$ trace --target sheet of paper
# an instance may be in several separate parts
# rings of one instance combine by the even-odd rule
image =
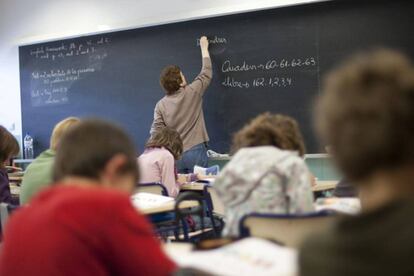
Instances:
[[[206,177],[208,178],[203,178],[203,180],[207,181],[212,184],[213,182],[214,184],[215,178],[213,177]]]
[[[239,276],[246,275],[253,276],[264,275],[279,275],[288,276],[297,274],[297,252],[295,249],[279,246],[269,241],[257,238],[247,238],[221,248],[207,251],[188,252],[169,250],[168,253],[171,258],[182,267],[194,268],[202,271],[216,275],[235,275]]]
[[[164,196],[148,193],[141,193],[143,192],[135,194],[131,197],[132,202],[134,206],[140,208],[140,209],[151,208],[163,205],[167,202],[174,201],[174,198],[170,197]]]
[[[361,206],[360,199],[356,198],[320,198],[316,201],[315,205],[316,211],[327,210],[331,210],[347,214],[358,214],[361,210]]]

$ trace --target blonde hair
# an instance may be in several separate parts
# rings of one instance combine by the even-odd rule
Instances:
[[[80,122],[80,119],[75,117],[69,117],[65,119],[56,124],[53,130],[50,141],[50,149],[55,150],[56,150],[59,143],[62,137],[67,131],[69,129]]]

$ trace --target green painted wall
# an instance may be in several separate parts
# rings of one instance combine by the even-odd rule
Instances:
[[[325,156],[326,157],[318,157],[306,158],[305,161],[310,171],[320,180],[338,180],[341,178],[339,174],[332,163],[330,158]],[[225,166],[229,159],[209,159],[209,166],[215,165],[219,165],[221,170]]]

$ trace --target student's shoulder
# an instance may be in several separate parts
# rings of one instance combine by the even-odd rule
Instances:
[[[234,156],[231,160],[248,159],[261,160],[268,161],[280,159],[285,159],[289,158],[293,160],[300,160],[300,158],[293,152],[279,149],[273,146],[257,146],[255,147],[248,147],[240,149]]]
[[[127,193],[125,193],[111,189],[107,189],[98,187],[97,188],[93,188],[87,189],[79,197],[79,201],[88,204],[88,202],[90,202],[106,206],[110,206],[115,207],[118,205],[111,205],[114,204],[122,204],[129,203],[129,197]],[[112,204],[110,205],[107,204]]]
[[[170,151],[163,147],[159,147],[155,148],[152,148],[145,150],[145,152],[137,158],[140,159],[138,160],[147,158],[150,156],[158,158],[162,158],[169,159],[173,158],[174,160],[174,157]]]
[[[25,175],[28,174],[35,173],[40,169],[52,169],[55,157],[55,153],[51,150],[47,150],[43,152],[26,168]]]
[[[167,149],[163,147],[161,148],[160,149],[160,155],[161,155],[165,158],[169,160],[172,159],[174,159],[174,157],[172,153]]]
[[[115,190],[98,187],[82,187],[58,184],[42,193],[36,198],[36,203],[40,205],[47,205],[54,206],[55,210],[62,209],[84,209],[86,213],[88,209],[93,211],[91,212],[99,212],[103,211],[107,208],[115,208],[120,204],[124,204],[129,202],[129,196],[125,193],[119,192]]]

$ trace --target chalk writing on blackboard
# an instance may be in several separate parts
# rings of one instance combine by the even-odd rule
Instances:
[[[208,40],[209,44],[227,44],[228,40],[227,38],[215,36],[213,37],[208,37]],[[197,46],[200,46],[200,39],[197,39],[196,42]]]
[[[256,88],[285,88],[290,87],[294,84],[293,77],[278,76],[255,77],[251,78],[243,79],[235,77],[226,76],[222,82],[222,86],[232,88],[239,88],[243,89]]]
[[[38,106],[54,104],[64,104],[69,102],[68,91],[73,82],[82,79],[86,75],[94,73],[96,69],[92,67],[82,67],[80,68],[58,69],[54,69],[46,71],[34,71],[31,75],[31,98],[33,106]]]
[[[244,61],[241,63],[232,63],[231,59],[226,60],[222,63],[221,70],[224,73],[230,72],[253,71],[266,70],[283,69],[292,68],[311,67],[315,67],[317,64],[315,57],[306,57],[302,58],[284,59],[286,58],[278,59],[271,59],[267,60],[262,63],[251,63]]]
[[[37,60],[37,67],[31,72],[30,93],[32,106],[39,106],[61,104],[67,104],[70,100],[70,89],[74,82],[78,81],[89,75],[101,70],[103,62],[108,56],[108,51],[106,47],[111,41],[108,37],[100,36],[100,37],[71,40],[39,46],[36,46],[30,50],[30,56]],[[40,68],[52,68],[44,71]],[[67,64],[66,66],[61,64]]]
[[[37,59],[46,60],[51,60],[53,61],[63,59],[67,59],[73,57],[77,57],[87,55],[97,55],[97,59],[101,59],[103,54],[98,52],[106,45],[110,43],[110,39],[106,37],[101,37],[97,39],[89,39],[79,42],[61,42],[60,44],[51,46],[40,46],[30,50],[30,56],[31,56]]]
[[[224,73],[221,85],[227,88],[243,89],[278,88],[289,88],[294,86],[295,82],[300,82],[300,78],[303,72],[313,71],[317,70],[317,59],[311,56],[310,57],[288,58],[273,58],[265,60],[262,62],[251,62],[244,60],[240,62],[234,62],[229,59],[224,60],[221,65],[221,72]]]

